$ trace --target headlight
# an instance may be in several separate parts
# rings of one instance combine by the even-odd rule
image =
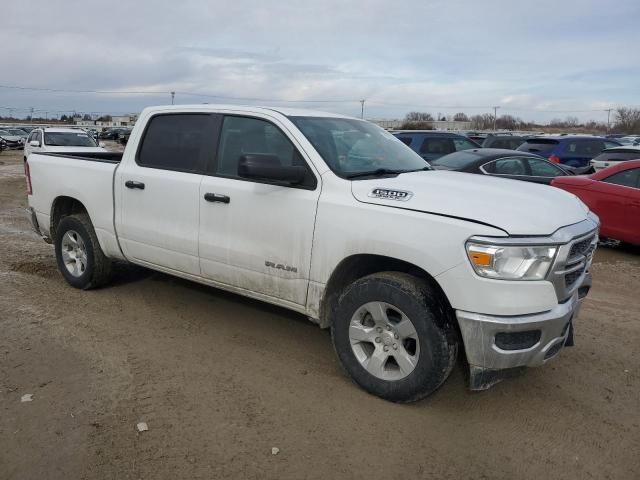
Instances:
[[[478,275],[489,278],[505,280],[541,280],[545,278],[552,264],[557,251],[557,246],[513,246],[491,245],[469,242],[466,245],[468,257],[474,269]]]

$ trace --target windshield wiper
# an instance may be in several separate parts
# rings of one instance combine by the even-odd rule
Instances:
[[[427,166],[419,169],[403,170],[380,168],[375,170],[352,173],[345,176],[348,179],[356,178],[360,177],[373,176],[373,177],[387,175],[397,175],[405,173],[415,172],[419,171],[430,170],[430,167]]]

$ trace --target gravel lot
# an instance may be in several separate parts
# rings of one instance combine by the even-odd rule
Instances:
[[[36,479],[363,478],[500,478],[627,479],[640,478],[640,249],[599,248],[593,268],[594,286],[576,325],[576,347],[565,349],[554,362],[478,394],[467,391],[462,361],[442,389],[426,401],[410,405],[396,405],[371,397],[351,384],[336,362],[328,333],[307,322],[304,317],[265,304],[142,269],[121,267],[112,286],[84,293],[67,286],[55,268],[53,249],[32,233],[23,212],[26,202],[21,152],[0,153],[0,479]],[[138,433],[136,423],[147,422],[149,431]],[[34,394],[31,402],[20,402],[24,394]]]

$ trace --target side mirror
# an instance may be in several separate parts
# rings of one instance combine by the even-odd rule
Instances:
[[[33,140],[29,142],[29,143],[31,147],[39,147],[41,146],[39,141],[35,140]]]
[[[98,145],[99,147],[104,148],[105,148],[106,144],[103,142],[99,142]]]
[[[238,166],[238,175],[243,178],[274,181],[277,182],[284,182],[292,184],[299,184],[303,182],[306,174],[306,169],[301,166],[286,166],[282,165],[278,157],[274,155],[266,154],[246,154],[241,156]]]

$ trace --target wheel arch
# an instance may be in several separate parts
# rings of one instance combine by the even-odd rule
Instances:
[[[82,213],[89,215],[87,209],[83,203],[75,198],[70,196],[61,195],[61,196],[56,197],[52,203],[50,221],[50,235],[53,240],[55,238],[57,226],[65,216]]]
[[[406,273],[425,281],[440,298],[448,321],[457,325],[451,306],[445,293],[434,277],[422,268],[412,263],[392,257],[375,254],[354,254],[342,260],[333,271],[326,286],[320,303],[319,324],[323,329],[331,326],[336,303],[342,291],[350,284],[360,278],[376,273],[389,271]]]

